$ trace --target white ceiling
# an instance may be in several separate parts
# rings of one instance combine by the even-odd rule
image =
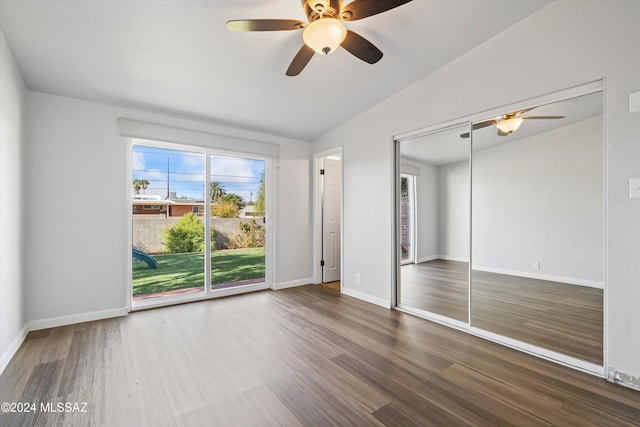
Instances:
[[[277,18],[305,19],[299,0],[0,0],[0,27],[14,55],[28,88],[32,90],[184,116],[281,136],[311,141],[499,33],[547,4],[552,0],[416,0],[385,13],[348,23],[347,27],[365,37],[386,54],[376,65],[366,64],[342,49],[326,57],[315,55],[299,77],[287,77],[284,72],[302,44],[302,31],[237,33],[225,30],[225,21],[232,19]]]

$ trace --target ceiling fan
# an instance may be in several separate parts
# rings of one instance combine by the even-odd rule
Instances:
[[[472,131],[490,126],[495,125],[497,129],[497,134],[500,136],[505,136],[509,135],[518,129],[522,123],[526,120],[553,119],[561,119],[566,116],[520,116],[534,108],[529,109],[519,110],[520,111],[505,114],[496,118],[472,124]],[[469,138],[469,131],[460,135],[461,138]]]
[[[559,119],[564,119],[564,116],[522,116],[520,115],[530,111],[534,108],[529,108],[525,110],[521,110],[510,113],[504,114],[493,119],[487,120],[483,122],[474,123],[471,129],[475,130],[484,128],[488,126],[495,126],[498,130],[498,136],[505,136],[510,135],[517,130],[525,120],[536,120]],[[466,132],[460,135],[460,138],[469,138],[469,132]]]
[[[234,31],[267,31],[298,30],[303,29],[303,45],[293,59],[286,73],[287,76],[296,76],[303,70],[315,53],[327,55],[341,46],[356,57],[370,64],[378,62],[384,54],[369,41],[351,30],[347,30],[342,22],[358,20],[384,12],[407,3],[413,0],[355,0],[343,6],[341,0],[302,0],[302,6],[309,23],[298,20],[288,19],[261,19],[231,20],[226,23],[227,29]]]

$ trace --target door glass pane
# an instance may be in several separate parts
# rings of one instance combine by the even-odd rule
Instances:
[[[414,227],[413,223],[414,219],[414,197],[413,184],[414,180],[413,176],[405,175],[401,175],[400,202],[400,221],[401,243],[401,260],[403,264],[413,262],[413,239]]]
[[[266,201],[265,160],[231,156],[211,155],[210,160],[210,171],[208,195],[211,213],[211,290],[216,290],[265,282],[266,230],[264,219],[266,214]]]
[[[155,298],[175,296],[185,294],[204,293],[204,250],[205,240],[204,217],[205,154],[134,144],[132,151],[133,204],[132,209],[132,290],[134,302]]]

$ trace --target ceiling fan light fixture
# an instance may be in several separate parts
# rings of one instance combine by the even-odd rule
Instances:
[[[343,24],[338,19],[330,18],[322,18],[314,21],[304,28],[303,39],[304,43],[316,52],[324,55],[331,53],[339,47],[346,37],[347,31]]]
[[[501,131],[505,133],[509,134],[513,132],[518,129],[524,120],[523,118],[517,117],[507,118],[496,123],[496,127]]]

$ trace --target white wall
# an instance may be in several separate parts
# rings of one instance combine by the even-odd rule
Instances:
[[[127,179],[127,140],[119,135],[117,119],[121,117],[183,128],[277,143],[281,145],[278,175],[279,195],[277,211],[281,215],[277,237],[275,279],[276,283],[311,280],[310,173],[311,144],[215,126],[206,123],[35,92],[28,92],[28,139],[26,157],[28,176],[27,189],[27,241],[29,267],[26,274],[28,289],[26,302],[28,319],[38,325],[65,323],[94,316],[118,315],[126,305],[127,241],[128,202],[126,195],[131,183]]]
[[[469,160],[445,164],[437,167],[438,209],[438,254],[440,258],[450,260],[468,262],[469,256],[469,217],[470,185]]]
[[[280,285],[293,284],[312,283],[313,262],[312,249],[312,174],[311,143],[282,143],[278,173],[278,209],[276,217],[276,226],[279,231],[276,252],[276,260],[275,283]]]
[[[602,116],[474,153],[473,170],[473,268],[549,279],[570,283],[601,287],[604,277],[603,262],[603,170]],[[540,269],[533,268],[533,260],[540,261]]]
[[[606,364],[614,370],[630,375],[640,384],[640,339],[637,326],[640,322],[640,288],[637,284],[640,279],[640,200],[628,198],[628,178],[640,176],[640,115],[629,113],[628,94],[640,89],[640,2],[616,0],[566,0],[553,3],[458,59],[342,125],[314,142],[314,152],[340,145],[344,146],[344,287],[372,299],[389,300],[391,295],[393,250],[392,231],[392,158],[391,137],[398,134],[599,79],[606,77],[606,133],[608,145],[608,253],[606,323],[607,345]],[[362,273],[362,283],[355,284],[355,272]]]
[[[420,175],[416,177],[416,200],[417,256],[417,260],[430,259],[438,254],[438,206],[437,199],[438,195],[437,188],[437,169],[433,166],[424,164],[419,166],[420,170]]]
[[[0,31],[0,373],[2,371],[21,342],[24,335],[26,320],[24,304],[25,287],[24,272],[24,196],[23,150],[25,138],[25,86],[3,34]]]

